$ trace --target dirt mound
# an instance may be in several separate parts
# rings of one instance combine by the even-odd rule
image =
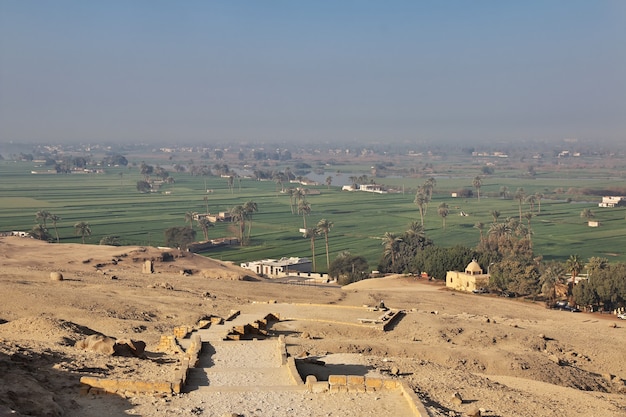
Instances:
[[[390,286],[394,286],[400,283],[403,278],[403,275],[391,275],[386,277],[366,279],[359,281],[343,286],[342,289],[347,290],[356,290],[379,289],[384,288]]]
[[[14,320],[0,325],[0,336],[7,339],[11,338],[16,340],[23,339],[38,341],[71,346],[78,340],[90,335],[96,334],[97,332],[87,327],[61,319],[39,316],[34,317],[26,317]]]

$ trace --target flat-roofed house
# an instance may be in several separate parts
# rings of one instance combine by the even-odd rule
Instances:
[[[289,275],[289,273],[300,272],[310,273],[312,270],[312,264],[311,260],[307,258],[291,257],[288,258],[284,257],[279,259],[268,259],[256,261],[245,262],[240,264],[241,267],[252,271],[260,275],[272,278],[284,277]]]

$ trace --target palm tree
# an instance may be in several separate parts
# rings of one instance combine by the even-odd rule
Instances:
[[[591,209],[587,208],[586,208],[582,210],[580,214],[580,217],[585,219],[587,221],[594,217],[595,215]]]
[[[588,279],[590,280],[593,273],[600,270],[606,269],[609,264],[608,258],[595,257],[591,257],[585,266],[588,272]]]
[[[256,202],[252,201],[247,201],[243,206],[247,219],[249,220],[248,225],[248,237],[247,235],[248,240],[250,239],[252,220],[252,215],[257,212],[258,212],[258,206]]]
[[[566,262],[566,266],[567,270],[571,272],[572,278],[572,282],[574,282],[577,276],[583,268],[583,266],[584,266],[582,261],[578,255],[575,254],[570,256]]]
[[[436,185],[436,179],[433,177],[429,177],[425,182],[423,186],[424,190],[428,192],[427,193],[429,200],[432,200],[432,196],[434,189]]]
[[[501,186],[500,189],[500,195],[502,199],[506,199],[508,196],[508,187],[506,186]]]
[[[490,227],[488,232],[489,236],[494,236],[498,239],[502,238],[503,237],[510,237],[512,232],[512,230],[509,224],[510,223],[495,223],[490,226]]]
[[[327,264],[327,268],[331,267],[330,266],[329,255],[329,248],[328,237],[330,230],[333,226],[332,222],[326,219],[321,219],[317,224],[317,228],[319,232],[319,233],[323,234],[325,238],[326,256]]]
[[[307,228],[306,223],[306,217],[311,211],[311,207],[309,203],[304,199],[301,199],[298,205],[298,212],[302,214],[303,218],[303,226],[305,229]]]
[[[290,210],[293,215],[294,213],[294,207],[295,195],[296,191],[295,189],[290,187],[287,191],[288,196],[289,194],[290,202]]]
[[[402,240],[401,238],[397,237],[394,233],[390,232],[386,232],[383,238],[382,243],[384,247],[384,257],[391,260],[392,269],[395,264],[395,260],[397,256],[398,250],[398,245]]]
[[[189,211],[185,213],[185,222],[189,222],[190,226],[190,227],[193,231],[193,222],[196,216],[196,213],[194,212]]]
[[[47,220],[50,219],[50,215],[52,214],[46,210],[40,210],[35,213],[36,220],[37,220],[41,222],[44,228],[47,228]]]
[[[310,239],[311,244],[312,256],[312,263],[313,271],[316,271],[315,250],[315,238],[318,234],[318,230],[315,228],[305,228],[305,231],[302,237]]]
[[[208,196],[204,196],[203,199],[205,202],[206,212],[204,212],[208,215],[209,214],[208,201],[209,200]]]
[[[42,224],[38,224],[34,226],[33,226],[30,232],[29,232],[32,237],[39,240],[48,241],[50,236],[49,235],[48,231]]]
[[[501,214],[498,210],[491,210],[490,214],[492,215],[493,219],[493,223],[497,223],[499,218]]]
[[[231,191],[231,195],[234,191],[234,176],[230,175],[227,179],[229,190]]]
[[[276,194],[277,192],[278,194],[279,186],[281,191],[284,191],[284,185],[283,185],[285,178],[283,172],[279,171],[273,173],[272,179],[273,179],[276,185],[275,190]]]
[[[531,237],[532,233],[531,224],[531,220],[534,215],[532,212],[525,212],[523,216],[527,221],[528,226],[527,235],[529,241],[532,248],[532,239]]]
[[[473,227],[479,230],[480,236],[480,240],[482,243],[483,239],[484,223],[480,222],[477,222]]]
[[[59,243],[59,236],[57,226],[57,222],[61,220],[61,219],[62,218],[57,215],[50,213],[49,219],[52,221],[55,232],[56,238],[57,243]]]
[[[438,207],[438,213],[442,218],[442,223],[444,231],[446,227],[446,218],[449,213],[449,208],[447,204],[448,203],[442,202]]]
[[[82,242],[84,245],[85,241],[85,236],[91,236],[92,232],[89,223],[82,221],[80,222],[79,222],[74,225],[75,233],[76,235],[80,235],[82,238]]]
[[[231,208],[230,213],[233,221],[238,223],[238,233],[240,241],[240,246],[244,246],[244,237],[245,225],[246,213],[244,207],[241,205]]]
[[[325,181],[326,185],[327,185],[327,189],[329,190],[332,183],[332,178],[333,180],[332,176],[328,176]]]
[[[525,198],[526,194],[525,190],[521,187],[516,190],[514,197],[518,201],[519,205],[519,216],[520,222],[522,219],[522,204]]]
[[[480,189],[482,185],[482,180],[480,176],[476,176],[473,180],[472,185],[473,183],[474,188],[476,188],[477,192],[478,201],[480,201]]]
[[[142,161],[140,165],[140,173],[144,176],[144,180],[148,183],[150,179],[150,175],[152,175],[154,171],[154,167],[150,165],[147,165],[146,163]]]
[[[294,192],[294,207],[298,207],[302,200],[306,199],[306,192],[304,188],[298,187],[297,187]],[[300,213],[299,209],[298,211],[298,215]]]
[[[197,222],[203,232],[205,241],[209,241],[208,234],[208,230],[210,227],[214,227],[214,224],[205,216],[198,216],[197,218]]]
[[[425,232],[424,228],[420,223],[416,221],[412,221],[409,225],[408,229],[405,233],[412,235],[418,235],[421,237],[425,237]]]
[[[558,263],[554,263],[546,268],[543,272],[540,277],[541,289],[542,294],[551,302],[556,298],[556,287],[560,282],[560,278],[563,272],[562,264]]]
[[[424,213],[426,205],[427,205],[428,199],[427,195],[420,189],[417,193],[415,197],[414,202],[418,207],[420,215],[421,220],[421,224],[423,227],[424,223]]]
[[[530,206],[530,211],[533,212],[535,204],[536,204],[537,200],[536,195],[531,194],[526,197],[526,201]]]
[[[536,200],[538,204],[538,214],[541,213],[541,199],[543,199],[545,197],[544,194],[537,192],[535,195]]]

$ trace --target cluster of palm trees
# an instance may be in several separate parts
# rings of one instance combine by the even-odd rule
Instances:
[[[30,234],[35,238],[41,240],[50,240],[50,235],[48,229],[48,220],[52,223],[55,232],[56,242],[59,243],[60,239],[57,226],[58,223],[61,219],[61,217],[46,210],[38,210],[35,214],[35,219],[38,223],[31,229]],[[90,236],[92,233],[91,228],[88,222],[80,221],[75,224],[74,227],[75,235],[80,236],[83,244],[85,243],[85,237]]]
[[[591,274],[595,271],[604,270],[608,264],[608,259],[597,257],[591,257],[587,263],[582,260],[579,255],[575,254],[569,257],[565,263],[553,262],[549,264],[545,267],[541,276],[541,281],[542,285],[541,290],[542,293],[550,302],[557,298],[556,288],[559,284],[563,284],[562,278],[566,273],[570,274],[572,284],[585,267]]]
[[[193,231],[193,225],[194,219],[203,232],[203,234],[205,241],[208,240],[208,229],[215,225],[208,219],[206,215],[199,215],[198,213],[189,211],[185,213],[185,222],[189,222],[190,227]],[[207,212],[208,215],[208,209]]]
[[[370,178],[366,175],[364,174],[360,176],[350,176],[349,179],[351,182],[352,188],[356,188],[357,184],[364,184],[370,182],[368,183],[374,184],[374,178]]]
[[[436,185],[436,181],[434,177],[429,177],[424,184],[418,187],[414,201],[418,208],[420,215],[421,225],[424,226],[424,217],[427,211],[429,202],[432,200],[432,196],[434,188]],[[446,216],[448,214],[446,211]]]
[[[530,211],[522,217],[527,219],[527,225],[516,218],[509,217],[502,221],[498,221],[501,213],[497,210],[492,210],[491,213],[493,220],[487,232],[487,236],[484,234],[485,224],[481,222],[474,223],[474,228],[480,231],[480,245],[485,246],[502,246],[505,241],[511,242],[512,237],[521,237],[527,240],[530,248],[532,248],[532,231],[530,221],[533,215]]]
[[[327,268],[330,268],[329,247],[329,241],[328,239],[330,231],[333,226],[333,222],[326,219],[321,219],[315,227],[307,228],[305,225],[303,236],[306,239],[310,239],[311,248],[312,254],[312,264],[314,272],[316,269],[315,242],[316,236],[323,235],[325,240],[326,258]]]
[[[35,217],[37,224],[32,229],[30,233],[37,239],[42,240],[48,240],[49,234],[47,224],[48,220],[52,222],[55,232],[57,244],[59,241],[59,236],[57,227],[57,223],[61,220],[61,217],[46,210],[40,210],[36,212]]]
[[[518,232],[523,231],[532,245],[532,234],[531,221],[533,217],[541,212],[541,201],[544,196],[542,193],[538,193],[527,195],[525,189],[521,187],[514,192],[514,199],[518,200],[519,212],[519,221],[515,221],[509,217],[503,223],[499,223],[500,211],[491,209],[490,213],[493,219],[493,223],[488,231],[489,235],[509,235],[514,232]],[[485,224],[481,222],[477,222],[473,227],[479,230],[481,243],[484,239],[484,232]],[[508,188],[504,185],[500,190],[500,196],[505,199],[509,194]],[[524,201],[529,205],[529,211],[523,212],[522,210]],[[526,220],[526,228],[523,230],[520,229],[520,225],[523,220]],[[583,210],[580,217],[588,218],[587,213]]]
[[[297,187],[299,188],[290,188],[286,191],[290,198],[290,209],[292,214],[298,214],[303,216],[303,226],[306,230],[307,227],[306,222],[306,216],[311,213],[311,207],[310,203],[306,199],[307,192],[305,188]]]
[[[232,207],[229,211],[232,222],[236,222],[238,226],[238,236],[241,247],[250,239],[252,224],[252,217],[254,213],[258,212],[258,204],[253,201],[248,201],[243,204]],[[205,240],[209,240],[208,233],[209,228],[214,227],[214,224],[208,218],[208,197],[203,197],[207,206],[207,213],[203,215],[192,211],[185,212],[185,223],[189,223],[189,227],[192,231],[194,220],[202,230]],[[247,233],[246,230],[246,224],[247,226]]]
[[[256,202],[252,201],[247,201],[246,203],[232,207],[229,212],[231,216],[232,221],[238,223],[238,234],[240,245],[243,246],[250,239],[252,224],[252,217],[254,213],[258,212],[258,206]],[[246,222],[247,224],[247,235],[246,232]]]
[[[379,265],[380,271],[391,272],[402,272],[410,269],[411,262],[419,251],[432,244],[432,241],[426,237],[424,228],[418,221],[414,221],[409,224],[408,229],[400,235],[392,232],[386,232],[382,238],[383,252],[383,261],[389,263]]]

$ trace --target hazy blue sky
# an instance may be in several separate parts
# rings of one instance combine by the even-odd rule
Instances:
[[[279,1],[39,0],[0,0],[0,141],[147,141],[292,140],[309,141],[374,140],[457,141],[579,138],[626,141],[626,0],[416,1]]]

